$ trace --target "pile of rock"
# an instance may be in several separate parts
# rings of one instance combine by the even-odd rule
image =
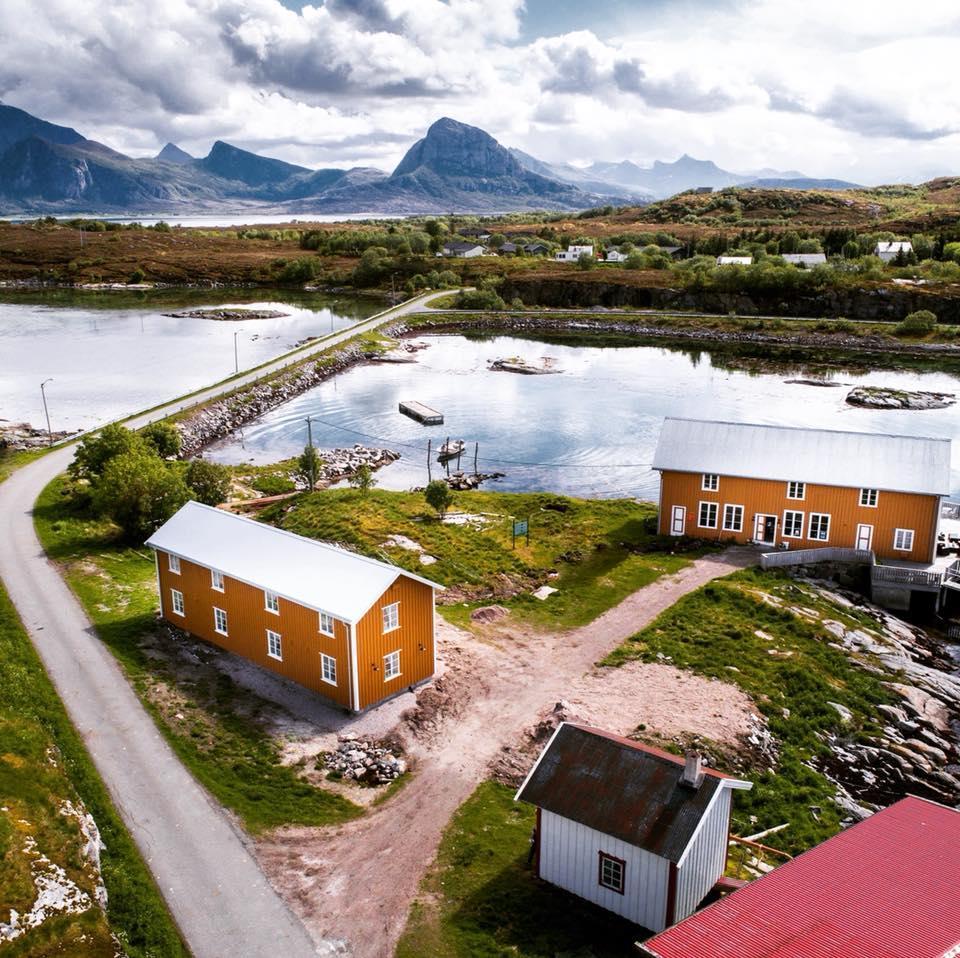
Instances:
[[[851,390],[846,399],[847,403],[862,407],[878,409],[903,409],[920,410],[944,408],[953,405],[956,401],[955,394],[926,391],[910,391],[884,387],[866,386],[858,386]]]
[[[441,475],[440,479],[448,484],[454,491],[468,491],[478,488],[481,483],[490,480],[503,478],[506,474],[501,472],[485,473],[467,473],[460,470],[446,475]]]
[[[361,465],[368,465],[373,470],[389,464],[399,459],[401,454],[388,449],[364,446],[356,443],[352,448],[339,448],[328,450],[317,450],[323,462],[319,479],[319,483],[332,483],[355,474]]]
[[[394,753],[394,749],[380,743],[362,740],[354,733],[344,733],[338,737],[337,750],[321,755],[321,762],[328,771],[344,778],[368,785],[378,785],[387,784],[399,778],[407,769],[406,761]]]
[[[46,430],[32,427],[29,423],[17,423],[6,425],[0,425],[0,450],[8,449],[15,450],[42,448],[53,442],[59,442],[75,433],[68,431],[54,431],[51,436]]]

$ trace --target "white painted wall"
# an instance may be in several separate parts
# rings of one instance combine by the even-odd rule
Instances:
[[[719,788],[715,794],[710,806],[702,819],[698,830],[685,851],[678,868],[674,922],[678,922],[692,914],[725,870],[728,844],[728,834],[732,791],[727,788]]]
[[[540,837],[540,876],[547,881],[655,932],[665,928],[669,867],[667,860],[546,810],[542,810]],[[600,886],[598,880],[599,854],[600,850],[626,861],[624,894]]]

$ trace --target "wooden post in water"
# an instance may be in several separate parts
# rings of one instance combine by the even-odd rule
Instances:
[[[428,479],[428,483],[432,481],[431,470],[431,449],[432,439],[428,437],[427,461]]]
[[[479,475],[477,466],[478,456],[478,442],[475,442],[474,465],[474,475],[475,477]]]

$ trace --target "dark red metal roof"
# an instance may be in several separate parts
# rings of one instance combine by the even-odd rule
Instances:
[[[644,948],[657,958],[956,958],[960,953],[960,811],[910,796],[851,827],[645,943]]]
[[[685,759],[597,729],[563,723],[546,749],[533,772],[517,794],[517,798],[673,861],[679,861],[714,794],[729,777],[705,768],[701,785],[694,789],[680,783]]]

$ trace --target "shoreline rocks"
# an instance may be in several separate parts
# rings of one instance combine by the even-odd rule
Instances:
[[[51,435],[44,429],[37,428],[28,423],[13,423],[4,425],[0,420],[0,451],[7,450],[24,450],[44,448],[51,443]],[[77,434],[77,431],[53,431],[52,436],[52,442],[56,443]]]
[[[520,357],[494,359],[488,362],[489,371],[503,371],[526,375],[543,375],[556,374],[561,371],[556,367],[556,360],[550,357],[543,357],[539,366]]]
[[[865,386],[856,386],[846,397],[846,402],[855,406],[876,409],[897,409],[920,410],[946,408],[956,403],[955,394],[927,391],[915,391],[901,390],[887,387]]]
[[[227,309],[219,308],[201,308],[164,313],[162,315],[172,318],[192,318],[219,321],[234,321],[271,319],[287,317],[291,314],[275,310],[269,310],[249,309],[240,307]]]

